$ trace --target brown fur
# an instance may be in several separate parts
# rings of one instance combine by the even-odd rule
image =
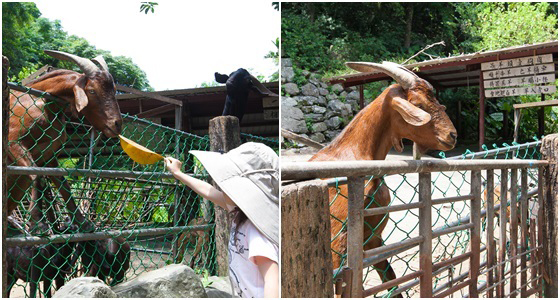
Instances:
[[[435,149],[442,150],[449,150],[454,147],[456,140],[456,130],[445,112],[445,108],[435,98],[430,84],[422,80],[418,80],[416,85],[406,91],[396,84],[389,87],[371,103],[361,111],[354,118],[339,135],[326,147],[313,156],[309,161],[358,160],[384,160],[391,147],[395,147],[398,151],[402,151],[402,138],[406,138],[416,142],[421,150]],[[334,218],[331,218],[331,247],[333,251],[333,269],[339,267],[341,263],[338,253],[346,253],[346,231],[337,236],[343,225],[335,219],[346,220],[348,207],[344,197],[339,196],[330,209]],[[405,99],[430,114],[431,119],[426,125],[414,126],[406,122],[399,112],[395,110],[393,100],[396,96]],[[388,220],[388,214],[363,218],[371,226],[364,226],[364,239],[370,239],[364,247],[364,251],[381,246],[383,241],[382,234]],[[375,194],[375,203],[368,208],[387,206],[391,200],[388,188],[383,184],[380,188],[381,179],[373,179],[365,189],[365,194],[370,196],[377,190]],[[396,275],[386,259],[375,266],[383,282],[395,279]],[[348,195],[347,185],[339,186],[341,195]],[[334,188],[330,188],[329,193],[331,201],[338,193]],[[370,204],[370,198],[366,197],[364,205]]]
[[[189,244],[196,246],[192,254],[191,259],[189,264],[191,268],[194,268],[196,263],[202,259],[204,259],[200,257],[204,245],[208,245],[209,241],[209,236],[208,231],[200,230],[195,231],[189,230],[184,232],[180,235],[178,240],[179,244],[177,260],[178,262],[182,262],[184,258],[184,255],[187,250]],[[201,217],[193,219],[188,223],[188,226],[206,225],[208,222]]]
[[[67,138],[64,128],[63,112],[65,105],[26,94],[14,91],[10,96],[10,110],[8,139],[10,144],[8,148],[8,165],[27,167],[58,167],[56,154]],[[96,129],[111,137],[117,136],[121,129],[122,121],[119,108],[115,98],[115,89],[112,76],[104,71],[100,71],[91,78],[79,73],[67,70],[58,70],[47,74],[31,82],[28,87],[47,92],[69,103],[74,114],[78,114],[77,101],[82,98],[82,104],[85,94],[87,105],[81,111]],[[9,196],[8,205],[8,214],[12,213],[23,199],[29,188],[36,180],[36,175],[22,176],[10,175],[8,179]],[[49,176],[65,200],[68,210],[75,215],[74,222],[81,226],[86,220],[77,207],[70,194],[70,187],[63,177]],[[42,214],[37,203],[37,189],[32,189],[30,209],[33,220],[38,223],[42,230],[48,230],[42,222]],[[93,225],[89,224],[87,230],[91,230]]]

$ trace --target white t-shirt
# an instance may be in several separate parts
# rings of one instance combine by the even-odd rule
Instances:
[[[235,295],[242,298],[260,298],[264,297],[264,279],[255,263],[254,257],[262,256],[278,263],[279,257],[279,252],[278,247],[271,242],[262,234],[258,231],[251,221],[247,219],[237,228],[236,224],[232,224],[228,248],[230,261],[229,270],[229,274]]]

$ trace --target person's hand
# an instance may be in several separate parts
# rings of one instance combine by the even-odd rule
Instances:
[[[181,171],[182,163],[182,162],[172,157],[168,157],[170,156],[164,158],[164,162],[167,169],[173,174],[175,174]]]

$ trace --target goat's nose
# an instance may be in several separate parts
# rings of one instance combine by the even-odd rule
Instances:
[[[457,140],[457,133],[455,132],[451,132],[449,135],[451,138],[452,139],[455,141]]]
[[[119,133],[121,132],[122,128],[122,120],[117,120],[119,121],[115,121],[115,125],[116,129],[118,132]]]

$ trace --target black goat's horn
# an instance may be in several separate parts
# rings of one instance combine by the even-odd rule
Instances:
[[[96,62],[100,65],[101,69],[107,72],[109,72],[108,66],[106,62],[102,56],[100,55],[98,55],[98,56],[92,59],[92,61]]]
[[[419,78],[418,76],[409,70],[398,64],[390,62],[383,62],[383,64],[372,63],[368,62],[346,62],[346,66],[358,71],[363,72],[369,72],[380,71],[390,76],[400,84],[403,89],[407,90],[414,85]]]
[[[88,77],[92,77],[100,70],[91,60],[87,59],[71,54],[59,51],[49,50],[44,50],[45,53],[55,58],[62,60],[71,61],[75,63],[84,73]]]

